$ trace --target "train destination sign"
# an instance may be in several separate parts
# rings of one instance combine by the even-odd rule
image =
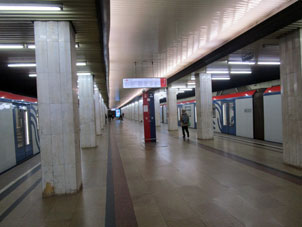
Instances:
[[[160,88],[167,87],[167,79],[165,78],[126,78],[124,79],[123,80],[123,88]]]

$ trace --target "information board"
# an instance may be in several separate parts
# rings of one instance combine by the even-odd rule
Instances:
[[[124,79],[123,80],[123,88],[162,88],[167,87],[167,79],[165,78],[126,78]]]
[[[154,93],[152,92],[144,92],[143,95],[143,107],[144,113],[143,111],[144,121],[144,128],[145,142],[156,142],[156,132],[155,117],[154,98]]]

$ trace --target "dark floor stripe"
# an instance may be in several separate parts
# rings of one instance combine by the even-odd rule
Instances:
[[[27,174],[21,178],[17,181],[4,191],[0,194],[0,201],[1,201],[12,192],[21,184],[27,179],[33,175],[39,170],[41,169],[41,164],[37,166],[33,169]]]
[[[113,178],[112,159],[112,153],[110,143],[110,127],[108,127],[108,148],[107,167],[107,175],[106,202],[106,208],[105,223],[105,227],[114,227],[116,226],[115,221],[115,217],[114,198],[114,191]]]
[[[297,176],[293,174],[268,166],[261,163],[256,162],[239,156],[234,154],[233,154],[217,149],[197,142],[199,147],[224,157],[228,158],[246,165],[252,167],[270,174],[281,178],[296,184],[301,185],[302,185],[302,177]]]
[[[111,129],[110,134],[110,144],[112,155],[112,161],[114,190],[115,212],[115,221],[117,227],[138,227],[137,222],[130,193],[129,190],[122,162],[115,138],[114,130]]]
[[[198,140],[194,142],[201,148],[206,150],[224,157],[241,163],[254,168],[265,172],[283,179],[299,185],[302,185],[302,177],[274,168],[258,162],[244,158],[240,156],[220,150],[200,143],[199,144]],[[171,135],[168,131],[167,134],[173,138],[177,139],[181,139],[178,137]]]
[[[28,194],[30,194],[31,190],[32,192],[34,188],[39,184],[40,184],[42,179],[40,177],[36,182],[21,195],[13,204],[0,215],[0,222],[2,222],[4,218],[6,218],[20,203],[25,199]]]

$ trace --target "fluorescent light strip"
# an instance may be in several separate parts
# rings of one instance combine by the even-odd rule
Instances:
[[[173,86],[170,88],[174,89],[177,89],[186,88],[186,86],[182,86],[178,85],[180,86]]]
[[[205,73],[212,74],[227,74],[230,72],[228,71],[213,71],[215,70],[212,71],[210,70]]]
[[[12,64],[8,64],[8,67],[36,67],[36,64],[34,63],[16,63]]]
[[[29,74],[29,77],[37,77],[37,74]]]
[[[91,76],[92,74],[87,72],[83,72],[81,73],[77,73],[78,76],[82,76],[89,75]]]
[[[280,62],[259,62],[256,64],[261,65],[280,65]]]
[[[79,66],[86,66],[88,64],[85,62],[77,62],[76,65]]]
[[[233,61],[229,61],[228,64],[233,65],[255,65],[255,62],[245,62]]]
[[[30,44],[26,47],[30,49],[35,49],[36,48],[34,44]],[[79,44],[75,44],[75,48],[79,48]]]
[[[212,80],[230,80],[230,77],[212,77]]]
[[[24,47],[24,45],[20,44],[0,44],[0,49],[23,49]]]
[[[230,74],[250,74],[253,72],[249,71],[231,71]]]
[[[17,4],[19,5],[15,5],[9,4],[11,5],[6,5],[0,4],[0,11],[61,11],[62,9],[61,7],[57,6],[51,6],[33,5],[23,5]]]
[[[26,47],[30,49],[35,49],[35,45],[31,44],[30,44]]]
[[[34,63],[15,63],[11,64],[8,64],[8,67],[36,67],[36,64]],[[85,66],[88,64],[85,62],[77,62],[76,65],[79,66]]]
[[[191,88],[180,88],[180,91],[191,91],[193,89]]]

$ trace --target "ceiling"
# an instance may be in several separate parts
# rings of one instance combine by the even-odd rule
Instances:
[[[302,20],[299,20],[277,31],[230,54],[208,65],[205,69],[218,71],[221,70],[231,71],[242,70],[250,71],[253,73],[246,75],[242,74],[230,75],[231,80],[221,81],[213,81],[213,90],[217,91],[241,86],[250,84],[254,84],[263,82],[267,81],[276,80],[280,78],[280,66],[276,65],[260,65],[256,64],[252,65],[232,65],[228,64],[228,61],[243,61],[241,58],[248,55],[252,57],[247,61],[254,62],[263,61],[280,62],[280,56],[279,41],[281,37],[297,29],[302,28]],[[187,85],[188,82],[192,81],[192,77],[194,77],[194,73],[186,76],[179,79],[172,83],[172,86],[177,87]]]
[[[110,102],[110,107],[115,107],[123,105],[141,92],[141,89],[122,89],[122,79],[130,77],[166,77],[168,78],[209,53],[283,9],[296,1],[290,0],[229,0],[227,1],[217,0],[128,0],[111,0],[111,22],[109,47],[110,55],[109,92]]]
[[[101,92],[105,102],[108,101],[106,78],[106,67],[104,63],[104,59],[102,42],[103,38],[99,29],[96,0],[71,0],[25,1],[19,0],[13,2],[20,3],[28,2],[35,3],[39,3],[43,2],[52,3],[61,3],[64,11],[43,13],[39,12],[22,12],[18,11],[0,12],[0,43],[21,44],[34,44],[34,30],[32,21],[37,20],[50,20],[71,21],[76,32],[76,42],[79,43],[79,48],[76,49],[77,57],[77,61],[83,61],[87,62],[87,66],[77,68],[79,72],[90,72],[95,76],[95,80]],[[35,62],[35,53],[34,49],[21,49],[19,50],[0,50],[0,89],[6,89],[27,95],[36,96],[36,78],[28,78],[28,73],[35,72],[35,68],[21,68],[15,69],[6,67],[8,63],[29,62]],[[8,3],[12,3],[12,1],[5,1]],[[0,0],[1,3],[5,3],[4,1]]]

